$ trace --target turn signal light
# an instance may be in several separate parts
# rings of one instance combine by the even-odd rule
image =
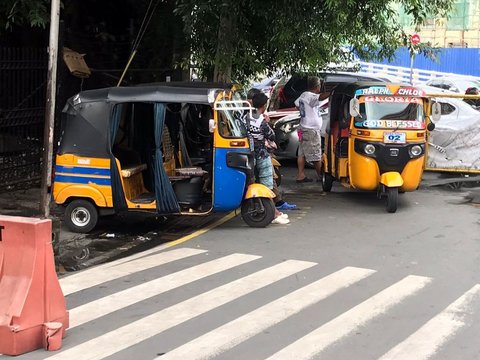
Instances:
[[[423,132],[417,132],[417,137],[420,138],[424,137],[425,135],[425,133]]]
[[[245,141],[230,141],[230,146],[235,147],[244,147],[246,143]]]
[[[362,130],[357,130],[357,135],[361,135],[368,136],[370,135],[370,131]]]

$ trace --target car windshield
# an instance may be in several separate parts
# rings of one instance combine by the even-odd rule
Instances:
[[[465,90],[471,87],[475,87],[478,89],[480,89],[480,82],[472,80],[457,79],[456,82],[457,83],[460,90]]]
[[[424,128],[424,122],[423,99],[415,97],[391,96],[367,96],[360,100],[360,116],[355,119],[355,127],[360,128],[393,128],[416,129]]]

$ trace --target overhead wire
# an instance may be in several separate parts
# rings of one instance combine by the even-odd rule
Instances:
[[[137,52],[139,46],[147,29],[155,11],[160,1],[161,0],[156,0],[155,4],[152,8],[153,1],[155,0],[151,0],[146,10],[140,27],[136,37],[132,46],[132,51],[130,55],[129,59],[121,76],[117,85],[117,88],[122,83],[125,75],[131,63]]]

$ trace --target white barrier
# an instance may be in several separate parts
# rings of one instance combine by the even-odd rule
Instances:
[[[410,81],[410,73],[411,69],[406,67],[394,66],[383,64],[379,64],[364,62],[360,62],[361,70],[363,72],[373,73],[378,74],[383,74],[387,76],[391,76],[397,78],[401,81],[409,83]],[[472,76],[441,72],[417,69],[413,68],[412,75],[413,84],[419,83],[423,83],[431,79],[439,77],[450,76],[458,78],[473,79],[478,79]]]

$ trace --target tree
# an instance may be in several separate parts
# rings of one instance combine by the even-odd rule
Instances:
[[[0,3],[0,33],[6,30],[11,30],[16,25],[18,26],[27,24],[33,27],[40,27],[44,29],[50,18],[50,0],[2,0]]]
[[[364,59],[392,58],[395,50],[403,44],[404,34],[397,20],[395,5],[399,3],[412,17],[413,25],[421,25],[429,16],[436,15],[444,18],[451,11],[454,0],[402,0],[398,1],[374,0],[363,1],[351,0],[305,0],[294,4],[286,0],[223,0],[219,1],[203,0],[177,0],[176,13],[182,17],[186,36],[191,50],[191,59],[201,75],[216,80],[233,80],[241,81],[258,72],[274,72],[280,68],[284,71],[314,71],[324,67],[330,62],[344,60],[354,52]],[[342,51],[342,46],[348,46],[351,52]]]

